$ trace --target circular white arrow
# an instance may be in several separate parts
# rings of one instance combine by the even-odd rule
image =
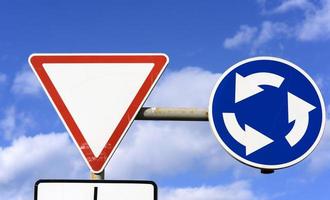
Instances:
[[[235,140],[244,146],[245,146],[245,150],[246,156],[260,149],[273,142],[273,140],[256,130],[246,124],[245,125],[245,130],[242,129],[237,121],[235,114],[236,113],[223,113],[223,117],[225,125],[227,129]]]
[[[315,106],[312,105],[298,97],[288,92],[288,122],[290,123],[294,121],[295,121],[294,127],[292,129],[285,137],[288,142],[290,145],[292,147],[298,143],[302,138],[306,132],[308,127],[309,121],[309,112],[315,109]]]
[[[267,85],[279,88],[284,80],[284,78],[278,75],[271,73],[263,72],[259,72],[257,73],[251,74],[245,77],[241,76],[240,74],[236,73],[235,88],[235,103],[237,103],[245,99],[250,97],[263,91],[264,89],[261,88],[260,85]]]

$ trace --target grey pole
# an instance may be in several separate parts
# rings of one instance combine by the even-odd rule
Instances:
[[[196,108],[164,108],[148,107],[145,107],[141,108],[137,115],[135,119],[138,120],[159,120],[178,121],[208,121],[208,109]]]
[[[90,179],[93,180],[104,180],[104,175],[105,177],[104,169],[103,171],[99,173],[95,173],[91,172],[90,175]]]

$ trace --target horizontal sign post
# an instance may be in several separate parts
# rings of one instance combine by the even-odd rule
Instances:
[[[136,120],[155,120],[174,121],[208,121],[208,109],[198,108],[172,108],[150,107],[144,107],[139,110],[139,111],[135,119]]]

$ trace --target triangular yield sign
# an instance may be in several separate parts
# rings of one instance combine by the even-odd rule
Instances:
[[[76,144],[92,172],[98,173],[102,171],[118,146],[132,122],[165,68],[169,58],[164,54],[32,54],[29,60],[33,70],[41,83],[49,98]]]

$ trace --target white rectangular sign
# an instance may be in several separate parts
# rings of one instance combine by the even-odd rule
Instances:
[[[82,180],[40,180],[36,183],[35,190],[35,200],[157,200],[157,187],[155,183],[151,181],[104,181]]]

